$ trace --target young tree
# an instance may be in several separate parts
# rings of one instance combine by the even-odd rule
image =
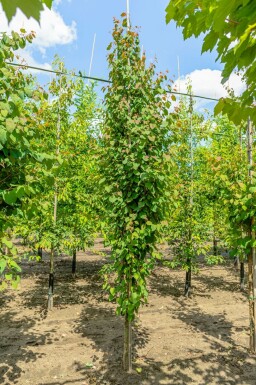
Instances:
[[[222,198],[225,178],[228,180],[238,180],[243,181],[246,176],[246,153],[245,146],[242,139],[242,128],[236,126],[224,116],[219,115],[212,120],[209,136],[207,163],[205,171],[205,180],[208,187],[209,194],[209,198],[214,209],[214,217],[217,216],[219,224],[215,228],[227,245],[232,251],[230,252],[231,256],[235,255],[241,263],[241,289],[244,284],[243,263],[245,258],[245,254],[243,248],[238,246],[234,248],[236,241],[238,231],[240,239],[242,232],[242,226],[238,226],[235,232],[229,220],[231,213],[228,206],[223,202]]]
[[[21,270],[15,261],[18,258],[17,251],[10,239],[11,231],[17,219],[19,212],[26,213],[31,216],[35,213],[36,209],[30,202],[30,197],[35,195],[40,187],[40,180],[35,174],[34,170],[38,164],[44,165],[45,169],[49,169],[52,165],[52,159],[42,152],[37,139],[38,135],[37,127],[35,123],[35,115],[37,112],[38,101],[44,98],[45,95],[40,88],[36,88],[33,80],[29,75],[24,75],[20,69],[16,69],[5,63],[14,59],[16,50],[24,48],[27,42],[31,42],[34,36],[33,33],[27,35],[23,33],[20,35],[14,32],[9,36],[5,33],[1,36],[0,45],[0,83],[1,89],[0,112],[0,167],[1,171],[0,182],[0,251],[1,249],[0,261],[1,286],[6,287],[8,282],[18,282],[17,272]]]
[[[73,258],[72,263],[72,274],[75,275],[76,271],[76,254],[77,250],[82,249],[92,244],[94,235],[99,231],[99,222],[96,208],[98,192],[96,190],[98,175],[99,175],[97,162],[98,148],[98,127],[101,116],[101,112],[97,104],[97,96],[94,88],[94,84],[85,84],[82,78],[75,83],[74,102],[75,109],[72,114],[70,124],[68,128],[62,135],[62,151],[65,156],[65,163],[61,170],[59,177],[60,182],[59,191],[59,211],[58,209],[59,222],[65,231],[65,236],[63,239],[63,247],[72,253]]]
[[[248,263],[248,287],[250,334],[250,350],[255,353],[256,345],[256,339],[255,314],[256,310],[255,301],[256,294],[255,283],[255,232],[256,228],[254,220],[255,214],[255,201],[256,181],[254,167],[254,163],[255,155],[253,151],[252,126],[248,123],[247,134],[247,151],[248,159],[246,159],[246,152],[241,139],[245,134],[245,127],[236,127],[222,120],[220,127],[220,133],[222,137],[216,147],[216,140],[212,147],[212,152],[215,157],[215,162],[213,163],[215,174],[215,183],[220,191],[221,202],[227,212],[227,216],[229,228],[229,244],[233,249],[232,255],[239,257],[241,264],[241,285],[243,288],[244,280],[244,269],[243,263],[247,257]]]
[[[101,168],[103,177],[101,183],[103,189],[102,197],[105,207],[108,225],[107,232],[107,239],[112,248],[111,258],[114,263],[109,266],[115,273],[114,285],[105,284],[110,290],[110,298],[118,301],[117,314],[121,314],[125,319],[124,351],[123,360],[124,369],[130,371],[132,367],[131,356],[131,323],[140,306],[147,298],[146,278],[154,266],[155,259],[158,255],[157,244],[164,218],[169,196],[168,185],[168,146],[169,140],[168,133],[170,116],[168,111],[170,104],[162,87],[162,82],[167,79],[165,75],[155,76],[155,67],[152,63],[147,69],[145,62],[145,54],[141,55],[139,38],[137,32],[130,30],[126,31],[126,17],[121,26],[118,20],[114,20],[113,41],[107,49],[111,50],[108,56],[111,85],[107,87],[105,98],[105,117],[103,127]]]
[[[209,235],[209,218],[208,203],[206,197],[205,185],[201,186],[204,182],[202,179],[203,174],[205,159],[204,153],[205,147],[204,143],[206,138],[207,124],[201,115],[193,111],[192,96],[189,101],[181,100],[173,115],[173,123],[170,128],[170,134],[172,137],[172,145],[170,148],[170,155],[173,159],[169,181],[169,185],[172,192],[169,217],[169,226],[167,236],[168,241],[172,246],[173,255],[170,263],[165,263],[171,267],[181,266],[186,271],[185,288],[185,296],[189,296],[191,290],[192,272],[198,270],[198,256],[206,253],[207,249],[206,245]]]
[[[95,153],[98,145],[97,128],[99,117],[96,94],[93,85],[85,86],[82,79],[77,80],[68,73],[51,81],[49,88],[50,95],[48,100],[39,105],[37,117],[37,123],[41,146],[47,154],[56,154],[58,159],[51,171],[53,182],[47,188],[47,182],[44,189],[33,199],[38,209],[38,215],[31,220],[24,216],[19,227],[20,234],[25,233],[30,245],[34,251],[38,248],[50,249],[50,260],[48,308],[52,310],[53,304],[54,272],[54,257],[59,251],[71,253],[73,257],[72,270],[74,275],[76,268],[76,251],[84,248],[92,243],[94,234],[99,226],[96,220],[96,209],[95,188],[97,184],[97,169]],[[67,73],[63,64],[57,56],[53,64],[62,72]],[[36,174],[43,174],[46,182],[49,177],[42,168],[36,168]]]

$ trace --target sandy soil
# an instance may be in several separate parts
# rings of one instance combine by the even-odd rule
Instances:
[[[142,308],[134,326],[134,372],[128,375],[121,369],[123,337],[123,320],[115,315],[115,305],[108,302],[106,295],[103,291],[98,272],[106,260],[98,253],[104,249],[99,240],[92,251],[78,254],[77,279],[71,278],[71,259],[63,256],[56,259],[56,282],[54,298],[54,311],[46,312],[48,276],[48,266],[47,255],[41,263],[23,262],[24,273],[20,289],[14,292],[10,291],[0,294],[0,384],[9,385],[158,385],[183,385],[187,384],[206,385],[256,385],[256,358],[248,353],[248,309],[246,294],[240,293],[237,274],[232,266],[208,268],[203,267],[199,275],[193,278],[193,296],[189,299],[183,298],[184,271],[170,271],[167,267],[157,266],[149,282],[149,304]]]

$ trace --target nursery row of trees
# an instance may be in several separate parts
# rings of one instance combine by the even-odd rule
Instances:
[[[180,266],[185,270],[185,296],[190,294],[192,273],[198,270],[200,259],[203,255],[209,264],[223,262],[220,240],[241,262],[241,287],[244,287],[243,263],[248,257],[249,267],[249,294],[251,337],[250,348],[255,351],[255,298],[253,278],[253,263],[255,240],[255,173],[253,165],[253,148],[252,125],[244,120],[239,126],[230,122],[226,116],[203,115],[195,111],[192,90],[188,83],[190,97],[176,101],[172,93],[172,83],[163,72],[156,76],[154,64],[146,65],[145,52],[142,56],[137,30],[127,29],[127,20],[124,13],[122,22],[115,20],[112,43],[108,46],[109,76],[110,84],[104,90],[104,103],[100,105],[93,83],[87,84],[66,70],[63,62],[57,57],[52,66],[64,74],[55,77],[44,90],[32,76],[25,73],[22,68],[12,66],[6,63],[15,61],[15,51],[24,47],[33,40],[33,34],[20,33],[2,34],[0,44],[0,273],[1,288],[17,287],[20,277],[19,255],[14,241],[18,236],[24,238],[36,257],[42,257],[42,248],[50,253],[48,308],[53,307],[54,269],[54,256],[60,251],[72,254],[72,272],[75,273],[76,252],[92,244],[96,235],[101,232],[112,249],[111,262],[103,268],[104,286],[110,293],[110,299],[117,301],[117,313],[125,317],[124,369],[131,370],[131,324],[141,304],[147,301],[147,278],[154,267],[156,260],[161,258],[158,245],[165,240],[172,246],[172,256],[165,263],[172,268]]]
[[[1,41],[1,118],[0,134],[1,168],[1,248],[4,252],[1,258],[1,272],[5,274],[1,284],[4,289],[9,281],[15,286],[19,279],[18,273],[20,269],[17,263],[17,249],[10,240],[12,231],[15,227],[15,234],[24,238],[29,245],[41,255],[42,248],[50,249],[52,256],[56,250],[70,250],[75,257],[76,250],[92,243],[92,237],[98,227],[97,210],[93,210],[97,175],[95,159],[99,113],[93,84],[86,86],[81,79],[75,79],[71,76],[64,76],[54,79],[49,83],[47,92],[37,84],[33,77],[24,73],[21,69],[5,64],[14,59],[14,51],[25,46],[26,42],[32,39],[33,35],[12,33],[12,36],[3,35]],[[65,72],[64,64],[57,58],[52,66]]]

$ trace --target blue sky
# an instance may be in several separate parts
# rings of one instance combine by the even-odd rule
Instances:
[[[121,13],[126,11],[126,0],[55,0],[52,11],[46,9],[42,14],[40,28],[34,20],[28,20],[19,11],[9,26],[2,12],[0,10],[0,20],[1,30],[19,30],[22,26],[28,31],[32,29],[36,31],[37,37],[34,43],[23,54],[28,64],[42,66],[50,69],[53,58],[56,53],[63,59],[68,68],[82,71],[88,73],[94,36],[96,32],[95,48],[91,76],[108,78],[108,70],[106,56],[106,48],[111,40],[111,32],[113,25],[113,17],[119,18]],[[165,19],[165,9],[169,0],[130,0],[130,8],[131,22],[133,26],[140,26],[140,33],[141,43],[145,50],[148,61],[152,61],[157,57],[157,71],[169,70],[170,77],[177,81],[178,73],[177,57],[179,57],[181,78],[179,82],[181,91],[185,91],[185,84],[189,76],[192,80],[192,84],[195,94],[213,97],[219,97],[224,95],[225,91],[220,82],[220,76],[221,64],[215,62],[216,52],[201,54],[202,37],[195,39],[183,40],[181,30],[176,28],[174,22],[166,26]],[[230,83],[238,94],[241,90],[241,82],[234,75]],[[201,107],[207,106],[206,102],[202,101]],[[44,77],[40,76],[41,82]],[[48,77],[44,76],[46,82]]]
[[[157,57],[159,70],[169,69],[171,74],[177,75],[177,56],[180,56],[180,66],[181,74],[185,74],[191,72],[196,68],[200,69],[204,68],[221,69],[220,65],[215,63],[214,54],[205,54],[201,56],[201,39],[194,39],[184,42],[181,31],[176,29],[176,24],[166,25],[165,20],[165,8],[167,4],[167,0],[130,0],[130,8],[131,22],[133,26],[140,26],[140,33],[141,43],[145,49],[148,59],[153,60],[155,56]],[[63,17],[67,24],[71,24],[74,19],[77,25],[77,40],[72,44],[58,48],[59,53],[63,56],[68,66],[81,69],[83,68],[88,71],[94,35],[96,33],[95,53],[93,63],[92,74],[107,76],[106,47],[111,40],[111,32],[113,25],[113,17],[119,18],[121,13],[126,10],[126,0],[74,0],[69,2],[68,0],[62,0],[57,9]],[[49,60],[55,51],[54,48],[49,51]]]

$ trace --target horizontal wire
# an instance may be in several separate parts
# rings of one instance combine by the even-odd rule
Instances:
[[[60,71],[56,71],[38,67],[26,65],[26,64],[13,63],[9,62],[5,62],[6,64],[18,67],[22,67],[22,69],[26,69],[28,68],[45,72],[52,73],[59,75],[71,76],[80,78],[98,81],[102,82],[111,83],[111,81],[104,79],[88,76],[80,74],[65,73],[65,72]]]
[[[51,70],[43,68],[32,66],[29,65],[16,63],[6,62],[6,64],[19,67],[22,67],[22,69],[27,68],[55,74],[60,75],[71,76],[81,78],[88,80],[93,80],[101,82],[110,83],[112,82],[109,80],[104,79],[95,77],[88,76],[80,74],[71,73],[67,73],[60,71]],[[203,96],[184,93],[176,91],[172,91],[166,90],[167,93],[185,96],[194,98],[198,98],[213,101],[219,101],[219,99]]]

